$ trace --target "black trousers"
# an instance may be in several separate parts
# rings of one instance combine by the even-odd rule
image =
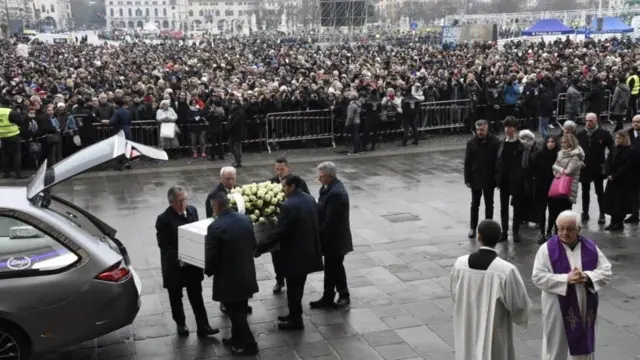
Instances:
[[[507,233],[509,228],[509,209],[511,205],[510,201],[513,195],[508,185],[506,186],[501,186],[500,189],[501,224],[503,233]],[[513,234],[519,233],[520,224],[522,219],[520,206],[516,203],[513,207],[513,220],[512,228]]]
[[[221,132],[214,132],[210,134],[210,154],[211,158],[215,158],[216,156],[220,159],[224,159],[224,143],[223,138]]]
[[[242,162],[242,145],[241,141],[230,140],[229,144],[231,153],[234,157],[235,163],[237,164],[241,164]]]
[[[347,285],[346,272],[343,264],[344,256],[340,255],[336,256],[324,256],[324,288],[323,299],[334,301],[336,291],[339,295],[339,298],[350,298],[349,291]]]
[[[188,298],[193,310],[198,328],[203,328],[209,325],[209,323],[202,295],[202,288],[201,284],[186,286],[186,290]],[[185,325],[185,316],[183,304],[182,302],[183,294],[182,288],[169,288],[168,291],[171,310],[173,319],[177,325]],[[246,315],[246,307],[245,309],[245,317]]]
[[[631,216],[636,217],[638,217],[640,212],[640,188],[638,185],[632,187],[630,191],[631,201]]]
[[[560,213],[566,210],[572,210],[572,204],[569,199],[559,198],[548,198],[547,200],[549,211],[548,232],[551,232],[551,229],[555,228],[555,223]],[[557,229],[553,232],[557,233]]]
[[[610,117],[613,122],[614,120],[616,124],[613,131],[614,133],[624,128],[624,116],[619,114],[613,115],[614,114],[610,115]]]
[[[481,198],[482,198],[484,194],[485,214],[485,219],[492,219],[494,210],[494,188],[489,188],[485,189],[476,190],[472,189],[471,191],[472,197],[471,205],[470,222],[470,228],[474,230],[477,228],[479,220],[479,210]]]
[[[5,138],[1,140],[1,154],[2,171],[4,175],[9,175],[12,168],[16,176],[20,176],[22,168],[22,155],[21,140],[19,136],[13,136],[15,137]]]
[[[287,297],[289,312],[289,317],[292,322],[302,322],[302,316],[303,312],[302,307],[302,301],[304,289],[305,284],[307,279],[307,275],[290,275],[286,277],[287,289]]]
[[[233,345],[240,347],[255,346],[255,339],[249,327],[247,320],[247,314],[248,300],[243,301],[224,303],[231,323],[231,338]]]
[[[403,135],[403,139],[402,141],[405,145],[409,140],[409,133],[411,130],[413,139],[416,143],[419,139],[419,135],[417,127],[417,115],[413,114],[414,115],[407,115],[402,117]]]
[[[590,181],[581,181],[582,195],[582,209],[583,213],[589,213],[590,197],[591,183],[593,182],[594,187],[597,198],[599,209],[600,214],[604,214],[603,206],[604,180],[600,174],[595,174],[593,175],[589,174],[587,179]]]
[[[271,253],[274,270],[276,276],[276,280],[278,284],[284,284],[285,282],[285,277],[283,271],[283,264],[282,253],[279,251],[272,251]]]
[[[378,140],[378,134],[380,123],[379,117],[366,117],[364,121],[362,144],[363,149],[366,149],[368,144],[371,144],[371,149],[374,150]]]

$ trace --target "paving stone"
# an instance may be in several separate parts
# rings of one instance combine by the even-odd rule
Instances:
[[[251,302],[255,313],[247,318],[262,349],[260,359],[373,360],[378,359],[453,360],[452,302],[449,292],[449,272],[457,256],[467,254],[478,248],[477,241],[467,239],[469,192],[462,183],[463,150],[420,149],[398,156],[369,154],[356,158],[333,154],[333,150],[312,152],[322,158],[300,162],[302,152],[289,154],[297,173],[307,180],[312,194],[317,195],[320,187],[315,179],[317,162],[333,160],[350,195],[352,232],[356,249],[344,259],[353,304],[350,311],[328,311],[309,308],[308,302],[319,298],[323,289],[323,273],[309,275],[303,302],[305,331],[281,332],[276,327],[276,317],[287,313],[286,294],[272,295],[274,273],[270,255],[255,260],[260,290]],[[174,162],[167,167],[135,165],[136,169],[126,173],[91,172],[56,187],[56,195],[70,199],[117,229],[143,282],[142,307],[133,325],[93,341],[44,356],[41,360],[128,359],[200,359],[233,359],[219,341],[230,334],[230,323],[211,299],[211,281],[203,281],[203,296],[211,325],[221,329],[221,335],[202,341],[193,333],[187,338],[176,337],[166,290],[162,288],[160,262],[153,225],[158,214],[166,208],[166,189],[173,184],[186,185],[191,203],[203,214],[205,198],[212,187],[221,163],[193,163],[185,161],[179,166]],[[640,352],[640,271],[636,265],[640,259],[639,226],[627,226],[622,234],[610,235],[592,220],[584,224],[583,235],[595,240],[613,264],[614,276],[611,285],[601,291],[597,341],[597,357],[621,360],[634,359]],[[515,328],[517,359],[539,359],[541,328],[540,293],[530,281],[533,257],[538,247],[535,243],[536,230],[525,226],[521,231],[524,241],[516,246],[510,241],[497,247],[500,256],[517,265],[533,303],[528,329]],[[238,184],[264,180],[272,176],[272,157],[263,154],[253,157],[238,173]],[[392,212],[410,212],[421,218],[418,222],[390,223],[379,216]],[[183,300],[188,326],[195,332],[195,319],[186,295]],[[500,210],[496,193],[494,218]],[[592,214],[597,213],[597,202],[591,201]]]
[[[385,360],[393,360],[406,359],[417,355],[413,349],[409,345],[405,344],[396,344],[392,345],[387,345],[374,348]]]

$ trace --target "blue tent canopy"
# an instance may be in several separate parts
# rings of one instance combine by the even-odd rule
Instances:
[[[594,17],[591,23],[590,28],[593,33],[605,34],[610,33],[629,33],[635,31],[631,26],[627,25],[619,19],[615,17],[603,17],[603,23],[601,31],[597,31],[597,27],[598,18]]]
[[[534,36],[553,35],[557,35],[574,34],[575,30],[570,27],[565,25],[558,19],[543,19],[536,22],[533,26],[521,32],[523,36]]]

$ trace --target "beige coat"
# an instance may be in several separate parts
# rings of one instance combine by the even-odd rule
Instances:
[[[585,154],[582,148],[580,147],[570,151],[560,150],[558,153],[557,159],[553,167],[554,175],[564,174],[572,178],[572,184],[571,195],[569,199],[572,203],[576,203],[579,187],[579,182],[580,172],[584,165]]]

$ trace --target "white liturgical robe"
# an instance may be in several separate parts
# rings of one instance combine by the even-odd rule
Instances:
[[[532,273],[532,280],[535,286],[542,290],[541,300],[543,332],[542,337],[542,360],[593,360],[595,354],[575,356],[570,355],[563,317],[557,295],[566,296],[568,284],[568,274],[555,274],[551,263],[547,243],[538,248]],[[597,292],[610,282],[612,275],[611,264],[598,247],[598,260],[596,269],[592,271],[584,271],[585,275],[590,279],[593,286],[588,289],[584,283],[575,285],[578,304],[582,317],[583,325],[586,321],[586,291]],[[573,249],[561,242],[566,253],[571,269],[577,268],[582,270],[582,261],[581,248],[579,244]],[[597,346],[597,334],[594,342]]]
[[[489,258],[483,269],[477,269],[470,267],[469,255],[458,258],[453,267],[450,277],[450,285],[451,293],[454,303],[454,312],[455,360],[516,360],[513,336],[513,323],[525,327],[527,326],[529,309],[531,305],[524,283],[516,267],[510,263],[494,255],[495,259]],[[487,247],[482,247],[479,252],[471,255],[472,257],[483,252],[496,251]]]

